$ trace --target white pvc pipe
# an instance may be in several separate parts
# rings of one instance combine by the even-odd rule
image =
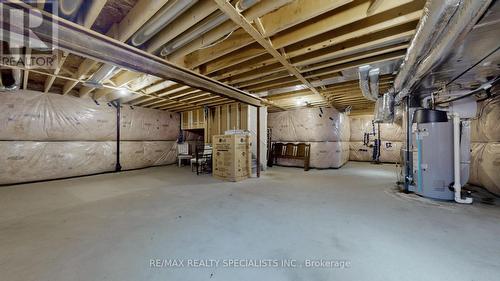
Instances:
[[[461,179],[460,172],[461,168],[460,157],[460,118],[458,113],[453,113],[453,132],[454,138],[453,136],[454,146],[454,190],[455,194],[454,198],[457,203],[467,204],[471,204],[473,201],[473,199],[469,197],[462,199],[461,194],[461,182],[460,184]]]

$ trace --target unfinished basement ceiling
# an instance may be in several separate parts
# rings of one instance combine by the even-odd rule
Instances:
[[[393,84],[394,75],[414,33],[422,12],[425,0],[317,0],[314,5],[308,4],[308,0],[277,0],[271,1],[245,0],[228,2],[224,0],[198,1],[194,0],[178,1],[166,1],[133,0],[121,1],[110,0],[106,1],[83,1],[76,15],[58,14],[83,26],[160,57],[168,61],[265,99],[271,111],[307,106],[333,106],[341,110],[351,107],[354,112],[371,112],[374,104],[362,96],[358,83],[357,68],[368,64],[381,69],[380,93],[389,88]],[[122,102],[138,106],[167,110],[181,111],[233,102],[229,98],[181,84],[140,73],[133,73],[124,69],[115,69],[98,82],[118,88],[126,88],[129,92],[128,97],[122,97]],[[81,83],[88,80],[105,65],[73,54],[68,54],[58,70],[52,73],[57,75],[56,80],[40,72],[26,72],[27,78],[23,86],[28,89],[78,96],[90,96],[96,99],[115,99],[121,96],[116,90],[100,88]],[[79,81],[69,80],[65,76]]]

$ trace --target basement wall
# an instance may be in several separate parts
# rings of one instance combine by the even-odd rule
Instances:
[[[333,108],[307,108],[295,110],[271,113],[268,114],[268,126],[271,130],[271,138],[272,142],[291,143],[303,142],[311,144],[310,159],[310,167],[317,168],[339,168],[348,161],[349,153],[349,141],[350,137],[349,118],[344,114],[339,112]],[[303,166],[303,161],[287,159],[279,159],[277,164],[287,166]]]
[[[79,176],[114,171],[116,164],[116,109],[111,105],[101,102],[97,103],[89,99],[30,91],[0,92],[0,184],[7,184]],[[179,133],[180,114],[170,112],[123,105],[121,109],[120,132],[120,163],[123,170],[175,163],[177,153],[176,140]]]
[[[349,160],[354,161],[364,161],[368,162],[372,161],[373,150],[373,146],[368,146],[364,145],[364,133],[373,133],[373,124],[372,126],[373,115],[361,115],[359,116],[351,116],[350,119],[351,126],[350,127],[351,132],[350,135],[351,136],[349,144],[350,151],[349,156]],[[380,154],[380,161],[386,163],[401,163],[401,156],[400,151],[405,138],[405,134],[401,126],[397,123],[387,124],[380,124],[381,151]],[[376,136],[370,135],[370,143],[372,144]],[[379,128],[375,123],[375,131]]]
[[[500,96],[484,100],[478,104],[478,117],[471,122],[471,162],[469,183],[475,185],[483,187],[495,194],[500,195]]]

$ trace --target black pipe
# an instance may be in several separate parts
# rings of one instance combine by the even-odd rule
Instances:
[[[121,104],[119,99],[117,100],[116,100],[114,104],[116,108],[116,126],[117,131],[116,140],[116,160],[115,171],[117,172],[121,171],[122,168],[120,162],[120,129],[121,109]]]
[[[406,104],[405,108],[406,112],[406,149],[405,156],[406,154],[405,165],[405,171],[404,190],[405,192],[409,192],[409,187],[411,183],[410,180],[411,169],[410,164],[410,136],[411,138],[410,130],[412,124],[410,118],[410,98],[408,95],[406,98]]]

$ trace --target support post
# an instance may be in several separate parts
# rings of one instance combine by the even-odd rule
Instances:
[[[121,104],[119,99],[114,102],[114,106],[116,107],[116,133],[117,131],[116,139],[116,160],[115,171],[117,172],[121,171],[120,156],[120,129],[121,109]]]
[[[257,176],[259,179],[260,175],[260,153],[260,107],[257,107],[257,131],[256,135],[257,149],[257,157],[256,155],[257,161]]]

